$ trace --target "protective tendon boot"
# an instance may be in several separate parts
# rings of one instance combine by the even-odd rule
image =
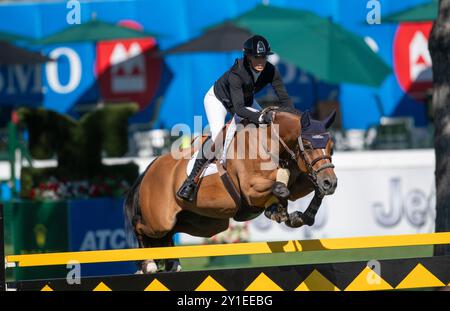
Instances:
[[[199,152],[198,157],[195,162],[192,170],[190,174],[178,191],[177,194],[179,197],[189,202],[193,202],[197,191],[198,186],[196,182],[196,177],[201,171],[204,166],[208,160],[204,155],[203,152]]]
[[[277,170],[277,176],[276,181],[272,187],[272,193],[278,198],[282,200],[287,200],[290,195],[290,192],[287,186],[288,184],[290,174],[289,170],[284,168],[281,168]]]

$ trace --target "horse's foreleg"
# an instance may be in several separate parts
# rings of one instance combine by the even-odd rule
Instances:
[[[284,178],[280,178],[280,182],[275,181],[275,173],[277,180],[280,174],[274,171],[272,176],[260,176],[252,178],[250,182],[250,186],[247,192],[252,206],[260,206],[265,210],[264,213],[266,217],[279,223],[284,222],[288,220],[287,203],[288,205],[287,198],[289,195],[289,191],[283,181],[287,182]],[[286,175],[287,179],[290,175]]]
[[[290,174],[289,170],[285,168],[279,168],[277,171],[276,176],[276,180],[272,187],[272,194],[276,197],[281,200],[287,200],[290,195],[290,192],[288,188],[288,185]]]
[[[316,215],[319,209],[322,202],[323,196],[316,191],[315,194],[307,209],[306,209],[304,213],[298,211],[289,214],[289,219],[284,223],[289,227],[296,228],[300,227],[304,225],[312,226],[314,223]]]
[[[271,196],[269,200],[265,203],[265,209],[264,214],[266,217],[279,223],[285,222],[289,220],[289,217],[287,207],[288,203],[286,199],[280,199],[274,196]]]

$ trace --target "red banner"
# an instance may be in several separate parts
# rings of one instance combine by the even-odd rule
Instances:
[[[139,104],[141,111],[150,103],[158,88],[161,77],[162,66],[162,62],[161,58],[155,57],[153,53],[157,48],[155,39],[151,38],[139,39],[117,40],[97,43],[97,65],[96,72],[100,86],[100,90],[103,100],[107,101],[116,102],[133,101]]]
[[[394,41],[394,68],[397,79],[403,91],[417,100],[423,100],[425,91],[432,87],[432,70],[431,57],[428,48],[428,39],[431,31],[432,23],[404,23],[399,26]]]

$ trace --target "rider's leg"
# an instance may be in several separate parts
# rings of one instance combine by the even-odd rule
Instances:
[[[223,104],[218,100],[214,93],[213,87],[207,92],[204,98],[204,106],[206,113],[207,118],[211,133],[212,140],[215,141],[217,137],[221,132],[225,124],[225,120],[227,113],[227,111]]]
[[[211,132],[211,137],[214,141],[223,128],[227,111],[221,102],[215,97],[212,86],[205,96],[204,101],[204,105]],[[194,201],[195,194],[197,189],[197,185],[195,178],[199,173],[208,160],[203,149],[203,148],[208,140],[203,143],[201,150],[199,150],[195,163],[191,172],[177,193],[178,196],[190,202]]]
[[[229,146],[236,130],[236,125],[239,121],[240,117],[236,115],[234,115],[228,127],[225,135],[225,139],[223,145],[223,149],[222,153],[220,157],[220,163],[224,164],[226,160],[226,154]]]
[[[197,188],[197,181],[195,180],[197,176],[200,172],[208,160],[209,159],[205,156],[205,152],[203,152],[203,148],[205,144],[208,140],[206,140],[202,145],[197,155],[193,168],[188,177],[178,191],[177,194],[179,197],[190,202],[194,202],[195,195]]]

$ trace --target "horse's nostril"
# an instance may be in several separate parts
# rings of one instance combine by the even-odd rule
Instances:
[[[327,189],[331,188],[332,184],[330,180],[329,179],[325,179],[323,182],[323,186],[326,190]]]

